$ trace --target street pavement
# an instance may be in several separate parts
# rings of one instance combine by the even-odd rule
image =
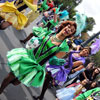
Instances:
[[[9,71],[9,67],[7,65],[7,61],[6,57],[7,51],[11,51],[9,50],[16,48],[25,47],[25,45],[21,44],[19,40],[22,39],[23,39],[29,34],[30,34],[31,31],[32,33],[32,27],[35,26],[36,26],[36,22],[42,18],[40,15],[37,19],[26,28],[23,30],[17,30],[11,26],[4,30],[5,31],[0,30],[0,86],[1,84],[1,83],[8,73]],[[0,96],[0,100],[35,100],[32,97],[33,95],[36,96],[40,95],[41,91],[42,88],[27,87],[22,84],[18,86],[13,86],[12,84],[8,86]],[[50,89],[48,89],[45,95],[45,96],[44,100],[55,100],[55,96],[54,95]]]

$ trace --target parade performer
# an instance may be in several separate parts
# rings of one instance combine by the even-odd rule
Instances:
[[[56,24],[57,26],[60,20],[60,17],[58,16],[60,9],[63,4],[60,5],[56,8],[54,8],[54,13],[55,11],[54,15],[54,19],[49,20],[45,26],[49,28],[47,29],[50,29],[56,26]],[[63,17],[65,17],[64,15]],[[68,16],[68,13],[67,14]]]
[[[21,0],[18,0],[14,2],[8,2],[8,1],[1,5],[0,6],[0,16],[6,21],[4,22],[0,25],[1,29],[4,29],[11,25],[17,29],[19,30],[24,28],[24,27],[27,23],[28,22],[28,18],[20,11],[22,11],[28,7],[34,11],[32,12],[36,12],[37,10],[37,0],[33,0],[35,1],[31,0],[29,1],[25,0],[19,1]],[[7,23],[8,23],[8,25],[4,24]],[[39,15],[38,13],[36,16]]]
[[[69,52],[73,54],[70,56],[73,56],[69,58],[71,59],[67,59],[64,64],[62,62],[60,65],[58,61],[60,61],[59,59],[57,62],[57,59],[55,64],[54,61],[56,59],[50,59],[49,63],[50,61],[50,64],[48,67],[47,65],[47,71],[49,71],[57,84],[59,85],[62,84],[62,86],[65,82],[66,81],[67,81],[68,74],[71,72],[71,69],[73,73],[83,68],[84,67],[82,67],[78,69],[75,68],[80,67],[80,65],[84,64],[85,62],[85,57],[89,55],[88,50],[88,49],[83,49],[83,50],[79,52],[74,52],[76,51],[71,52]],[[85,53],[83,52],[86,50],[87,50]],[[72,58],[72,62],[71,60]]]
[[[40,26],[41,25],[42,26],[46,26],[47,22],[48,22],[54,18],[54,14],[57,14],[58,16],[62,16],[58,19],[62,19],[63,17],[63,19],[67,16],[68,17],[69,12],[68,14],[67,10],[65,10],[61,12],[59,12],[60,8],[62,5],[62,4],[57,7],[55,7],[49,10],[50,11],[45,11],[43,14],[43,18],[36,24]]]
[[[26,43],[28,40],[32,41],[30,39],[33,37],[34,40],[34,37],[33,36],[36,36],[36,37],[43,37],[49,35],[55,32],[55,31],[52,29],[53,28],[55,27],[55,25],[57,25],[58,21],[57,21],[57,14],[54,14],[54,19],[52,19],[52,21],[50,20],[51,22],[50,23],[48,22],[48,24],[45,25],[45,27],[43,28],[42,27],[33,27],[33,29],[32,30],[33,32],[28,35],[28,37],[26,37],[26,39],[22,40],[19,41],[23,43]],[[61,19],[64,19],[65,17],[68,16],[68,12],[65,10],[59,13],[61,14],[60,16],[61,16]],[[56,24],[54,25],[52,24],[52,21],[53,21],[54,23],[56,23]],[[31,45],[33,45],[32,43]],[[44,22],[47,23],[47,22]],[[56,22],[57,22],[57,23]]]
[[[32,30],[34,31],[28,35],[28,37],[26,37],[26,39],[23,40],[20,40],[20,42],[25,43],[27,42],[27,44],[26,44],[26,48],[31,49],[35,47],[38,47],[36,45],[39,45],[38,43],[40,43],[38,41],[33,41],[36,40],[36,37],[39,37],[40,40],[41,40],[41,38],[42,38],[55,32],[52,29],[53,26],[51,27],[50,26],[47,26],[51,28],[48,30],[48,28],[46,27],[46,28],[42,28],[42,27],[33,27],[33,29]],[[61,12],[63,14],[61,16],[64,16],[60,18],[64,18],[64,17],[68,16],[68,12],[65,10]],[[54,21],[56,19],[54,15]],[[29,41],[28,41],[29,40]],[[27,41],[28,41],[28,42]]]
[[[34,49],[28,50],[24,48],[17,48],[12,50],[7,53],[7,58],[9,67],[11,71],[10,72],[6,78],[3,81],[0,88],[0,93],[2,93],[5,88],[11,83],[15,85],[18,85],[20,82],[27,86],[30,86],[39,87],[43,85],[45,77],[45,64],[50,58],[56,54],[56,53],[60,55],[61,58],[68,52],[69,48],[67,44],[67,43],[63,45],[63,41],[67,38],[73,36],[76,31],[76,26],[75,22],[71,21],[66,21],[62,23],[63,27],[61,28],[59,33],[56,35],[56,39],[59,41],[55,41],[54,36],[48,36],[43,39],[41,43],[38,47]]]
[[[57,9],[58,8],[54,8],[49,11],[44,12],[43,17],[37,24],[39,26],[46,26],[49,21],[53,19],[54,19],[54,15]],[[69,18],[69,14],[67,10],[64,10],[57,13],[58,18],[57,19],[61,21],[59,22],[64,21],[65,21]],[[52,25],[52,24],[51,23],[51,25]]]
[[[42,20],[41,19],[38,23],[39,26],[46,27],[48,28],[48,30],[54,29],[54,28],[58,23],[61,18],[60,17],[61,15],[62,18],[66,18],[64,17],[68,16],[68,12],[65,10],[59,13],[60,7],[61,9],[62,4],[57,7],[53,8],[49,11],[44,12]],[[61,14],[61,13],[62,13],[63,14]],[[59,14],[60,14],[60,15],[59,15]]]

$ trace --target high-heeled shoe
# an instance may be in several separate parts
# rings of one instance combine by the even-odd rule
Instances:
[[[27,41],[21,40],[20,41],[20,42],[25,44],[26,42]]]
[[[39,97],[41,96],[35,97],[37,96],[33,96],[34,100],[42,100],[44,99]]]

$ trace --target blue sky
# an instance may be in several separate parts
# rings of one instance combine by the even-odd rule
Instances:
[[[98,32],[100,29],[100,1],[98,0],[83,0],[81,4],[76,7],[77,10],[81,13],[83,13],[89,17],[93,17],[95,19],[96,25],[94,27],[92,32],[87,32],[91,35],[94,33]]]

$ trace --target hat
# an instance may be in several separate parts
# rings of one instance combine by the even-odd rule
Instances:
[[[63,10],[63,11],[58,13],[60,18],[61,19],[65,19],[63,18],[68,17],[69,13],[67,10]]]

